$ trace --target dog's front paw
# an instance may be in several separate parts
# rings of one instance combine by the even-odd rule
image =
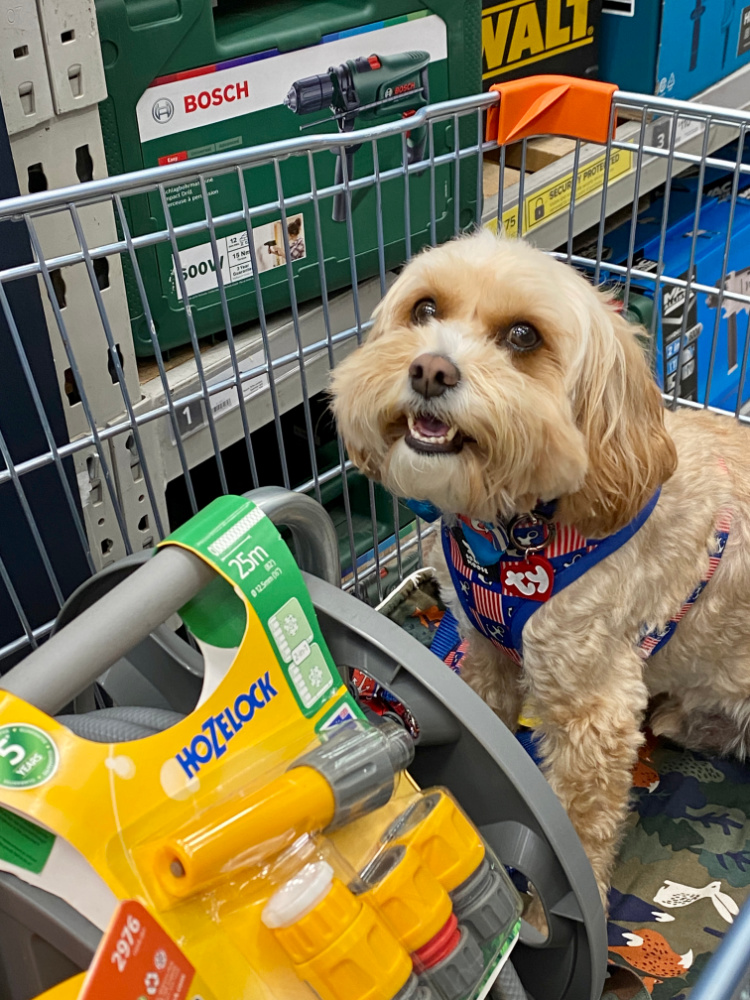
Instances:
[[[666,738],[690,750],[712,754],[730,754],[743,758],[747,756],[749,741],[747,724],[738,725],[736,720],[719,708],[712,710],[709,705],[704,709],[693,708],[688,712],[682,702],[675,698],[667,698],[658,704],[652,712],[649,723],[654,736]]]
[[[650,729],[656,737],[664,737],[678,743],[684,742],[686,731],[686,717],[680,702],[677,698],[663,697],[657,701],[652,710],[648,722]]]

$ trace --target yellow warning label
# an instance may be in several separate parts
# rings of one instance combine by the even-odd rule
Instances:
[[[574,175],[572,171],[524,198],[523,207],[523,232],[528,232],[569,208],[571,203]],[[579,167],[575,189],[576,205],[603,187],[606,161],[606,153]],[[613,181],[633,169],[633,152],[625,150],[611,150],[609,154],[609,182]],[[503,212],[503,225],[507,235],[516,236],[518,231],[518,207]],[[497,219],[493,218],[486,223],[487,228],[497,232]]]
[[[503,213],[503,225],[506,235],[513,236],[517,235],[517,228],[518,212],[516,207]],[[485,223],[485,227],[491,230],[492,232],[497,233],[497,217],[494,217]]]

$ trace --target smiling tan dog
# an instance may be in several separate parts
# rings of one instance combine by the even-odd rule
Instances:
[[[627,800],[648,699],[659,696],[651,728],[690,747],[745,755],[750,739],[750,435],[730,419],[685,410],[666,412],[632,327],[574,270],[518,240],[500,240],[485,232],[420,254],[406,269],[379,306],[368,341],[334,371],[334,410],[350,456],[360,469],[399,496],[427,501],[442,513],[443,579],[452,580],[451,605],[470,643],[461,674],[513,730],[524,698],[529,698],[541,720],[543,768],[578,831],[605,897]],[[513,617],[526,623],[513,636]]]

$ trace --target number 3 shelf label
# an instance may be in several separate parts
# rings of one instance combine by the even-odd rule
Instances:
[[[140,903],[129,900],[120,903],[100,944],[85,981],[79,1000],[186,1000],[196,971],[172,939]]]

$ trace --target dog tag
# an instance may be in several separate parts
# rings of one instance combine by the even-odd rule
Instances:
[[[554,583],[554,569],[549,561],[541,557],[532,556],[525,560],[504,561],[502,565],[502,591],[505,596],[542,602],[547,601],[552,595]]]

